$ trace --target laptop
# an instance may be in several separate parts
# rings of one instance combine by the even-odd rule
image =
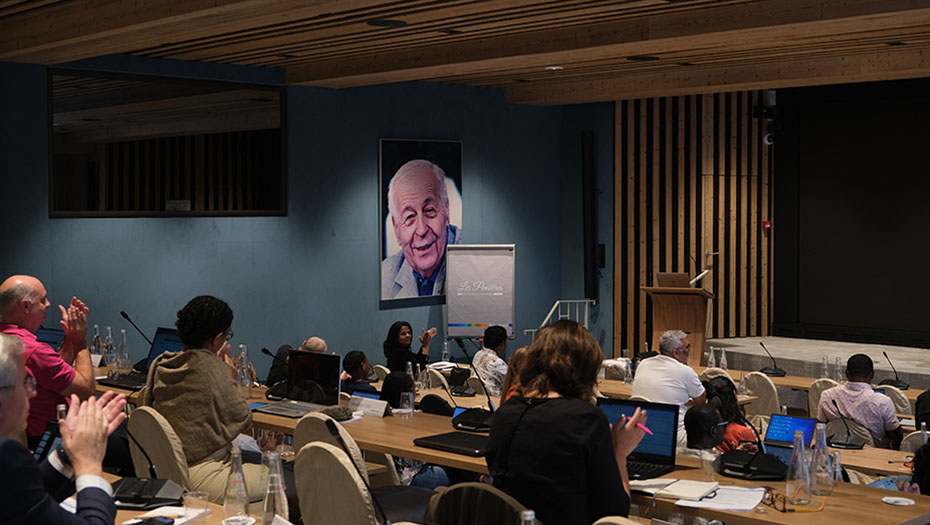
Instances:
[[[811,445],[817,420],[812,418],[799,417],[780,414],[772,414],[763,442],[766,453],[776,456],[785,466],[790,465],[793,453],[794,437],[795,430],[802,430],[804,437],[804,444]]]
[[[47,344],[57,351],[59,350],[64,341],[65,337],[64,331],[62,329],[48,328],[40,328],[35,333],[37,341]]]
[[[338,404],[341,387],[340,377],[342,370],[341,355],[309,352],[291,349],[287,359],[286,400],[258,407],[253,411],[294,418],[299,418],[312,411],[321,408]]]
[[[647,426],[653,434],[646,433],[636,448],[628,455],[627,466],[629,479],[649,479],[663,475],[674,470],[675,466],[677,444],[679,409],[678,405],[611,398],[599,398],[598,403],[611,424],[615,424],[624,415],[631,417],[637,408],[642,408],[648,412]]]
[[[129,373],[113,378],[107,378],[99,379],[97,382],[102,385],[120,388],[135,391],[141,390],[144,386],[146,382],[149,368],[158,356],[167,351],[179,351],[183,348],[183,344],[175,329],[159,327],[157,330],[151,346],[144,371],[140,372],[134,370]]]
[[[487,435],[455,431],[446,433],[428,436],[414,439],[414,445],[474,457],[479,457],[483,456],[488,444],[489,436]]]

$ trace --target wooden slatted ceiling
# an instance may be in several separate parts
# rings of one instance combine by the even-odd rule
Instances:
[[[653,285],[655,272],[688,272],[693,276],[703,269],[712,270],[701,283],[716,296],[709,305],[707,337],[738,337],[768,335],[770,327],[770,307],[773,300],[771,267],[772,251],[771,236],[761,229],[762,220],[770,219],[772,163],[771,148],[762,144],[765,122],[752,116],[752,107],[762,104],[762,92],[754,91],[700,96],[667,97],[616,102],[615,145],[615,271],[617,292],[614,296],[614,336],[620,347],[640,351],[652,332],[650,305],[640,287]]]
[[[930,4],[925,0],[748,0],[622,1],[590,0],[316,0],[168,0],[144,3],[114,0],[0,1],[0,60],[54,63],[114,53],[287,68],[288,82],[334,88],[414,80],[421,80],[506,88],[509,101],[534,104],[555,104],[930,76]],[[365,24],[374,18],[406,21],[406,27],[384,28]],[[657,62],[634,62],[628,56],[657,56]],[[564,71],[546,71],[545,66],[563,66]]]

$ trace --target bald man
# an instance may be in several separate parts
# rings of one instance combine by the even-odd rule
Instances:
[[[14,275],[5,280],[0,286],[0,332],[14,336],[23,341],[24,349],[25,367],[36,380],[36,394],[30,405],[27,428],[30,445],[39,439],[48,421],[57,416],[56,407],[74,394],[84,401],[93,394],[95,384],[92,364],[87,344],[87,317],[89,310],[83,302],[73,297],[67,309],[59,304],[62,317],[61,326],[65,333],[65,339],[59,352],[48,345],[37,341],[35,332],[46,321],[46,311],[51,306],[44,286],[37,278],[24,275]]]

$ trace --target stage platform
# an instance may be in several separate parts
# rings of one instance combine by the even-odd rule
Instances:
[[[828,357],[830,366],[830,378],[834,376],[835,358],[840,356],[843,372],[847,358],[854,354],[863,353],[870,356],[875,364],[875,383],[895,376],[882,352],[887,352],[901,379],[909,383],[911,388],[930,389],[930,349],[871,344],[776,337],[747,337],[741,338],[707,339],[704,344],[705,354],[700,361],[705,364],[708,346],[726,349],[729,370],[755,371],[771,365],[771,361],[760,346],[761,341],[775,358],[779,367],[787,371],[789,375],[821,377],[823,355]]]

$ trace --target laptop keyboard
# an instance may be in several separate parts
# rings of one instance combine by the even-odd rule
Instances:
[[[132,390],[141,390],[145,385],[147,378],[145,374],[137,373],[122,375],[117,378],[113,378],[101,379],[96,382],[106,386],[110,386]]]
[[[631,460],[628,459],[627,466],[629,477],[632,479],[649,479],[663,474],[671,470],[668,465],[661,465]]]

